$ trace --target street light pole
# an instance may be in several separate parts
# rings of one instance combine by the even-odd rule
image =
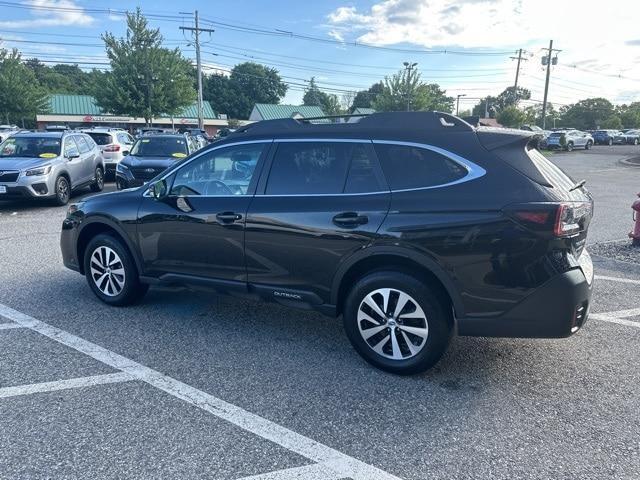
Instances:
[[[459,104],[460,98],[466,96],[466,94],[459,94],[457,95],[456,106],[456,116],[460,115],[459,114]]]
[[[406,84],[407,106],[407,111],[410,111],[411,97],[409,90],[409,86],[411,70],[417,66],[417,63],[403,62],[404,68],[405,66],[406,76]]]

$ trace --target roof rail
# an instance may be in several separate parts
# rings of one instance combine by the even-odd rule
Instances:
[[[433,111],[415,111],[413,112],[379,112],[368,114],[356,114],[314,117],[303,118],[299,119],[289,118],[259,121],[240,128],[233,134],[249,133],[256,134],[263,134],[278,133],[284,131],[294,131],[301,132],[313,127],[324,130],[333,128],[337,131],[348,130],[379,129],[403,130],[440,131],[444,129],[451,131],[473,131],[474,127],[460,118],[448,113]],[[352,117],[358,117],[360,121],[332,123],[326,120]],[[318,120],[325,120],[325,122],[312,123]]]

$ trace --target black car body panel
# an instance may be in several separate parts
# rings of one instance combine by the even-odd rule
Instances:
[[[592,205],[592,197],[535,150],[538,137],[526,132],[476,130],[458,118],[445,114],[415,112],[379,114],[355,124],[313,125],[291,120],[263,122],[244,128],[188,158],[162,175],[169,183],[180,166],[213,150],[254,143],[265,144],[245,195],[169,196],[161,200],[152,198],[147,187],[91,198],[65,220],[61,243],[66,266],[82,271],[81,257],[86,235],[100,221],[123,237],[134,254],[142,280],[148,283],[185,284],[210,287],[224,292],[247,295],[335,315],[340,314],[346,289],[358,270],[392,263],[400,268],[421,269],[427,278],[437,281],[450,300],[461,335],[560,337],[569,335],[585,321],[592,288],[580,266],[590,214],[579,217],[579,231],[573,236],[553,237],[553,219],[543,209],[561,202]],[[274,194],[269,191],[274,159],[280,147],[297,143],[355,144],[373,160],[375,176],[386,168],[375,191],[329,194]],[[385,156],[390,145],[418,147],[460,163],[467,168],[446,184],[404,189],[394,188]],[[519,204],[542,208],[542,214],[517,218]],[[538,226],[526,222],[530,218],[551,222],[551,231],[538,231]]]

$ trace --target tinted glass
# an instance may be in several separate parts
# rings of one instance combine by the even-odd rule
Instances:
[[[138,140],[131,150],[131,155],[145,157],[166,157],[183,158],[188,155],[187,143],[183,137],[147,136]]]
[[[78,146],[79,150],[81,154],[89,152],[90,148],[84,137],[80,136],[74,136],[74,138]]]
[[[105,133],[91,132],[86,133],[99,145],[107,145],[111,143],[112,143],[112,138],[111,134]]]
[[[117,135],[118,141],[122,144],[131,144],[134,142],[133,141],[129,135],[125,133],[118,133]]]
[[[225,148],[208,152],[187,164],[176,172],[171,191],[171,195],[207,195],[211,196],[220,195],[244,195],[248,192],[259,158],[267,144],[252,144]]]
[[[380,190],[380,185],[374,171],[372,160],[368,157],[365,144],[354,143],[310,142],[279,144],[271,169],[266,189],[266,194],[278,195],[295,194],[339,194],[346,191],[352,193]],[[347,182],[347,172],[351,175]]]
[[[422,148],[402,145],[382,144],[376,144],[375,148],[379,158],[386,178],[392,190],[396,190],[427,187],[447,184],[465,177],[468,172],[463,166],[436,152]]]
[[[31,158],[35,157],[48,158],[54,157],[60,155],[61,143],[61,139],[53,137],[8,137],[0,146],[0,157],[20,157]]]
[[[79,156],[80,152],[75,141],[73,137],[67,137],[65,140],[65,156],[68,157],[72,157]]]

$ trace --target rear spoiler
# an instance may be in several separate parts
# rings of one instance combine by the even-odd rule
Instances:
[[[479,140],[483,147],[492,152],[502,160],[532,180],[541,185],[548,187],[553,187],[526,152],[529,150],[537,148],[540,141],[543,137],[542,134],[520,130],[479,127],[476,131]]]

